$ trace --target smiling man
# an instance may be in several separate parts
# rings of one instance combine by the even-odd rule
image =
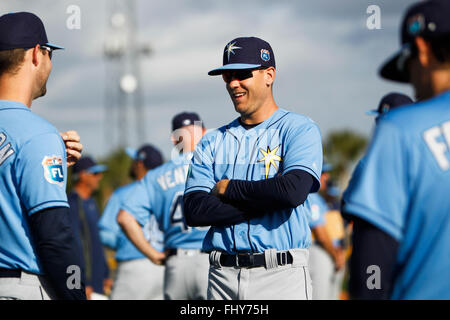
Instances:
[[[196,148],[191,164],[184,197],[185,218],[190,226],[212,226],[203,243],[203,250],[210,252],[210,264],[208,292],[208,299],[311,299],[312,291],[308,268],[308,249],[312,241],[304,202],[310,192],[319,190],[322,161],[321,135],[318,126],[309,118],[280,108],[275,103],[272,91],[276,72],[274,52],[267,41],[254,37],[232,39],[226,46],[223,55],[223,66],[209,72],[209,75],[222,75],[235,109],[241,116],[229,124],[207,134]]]

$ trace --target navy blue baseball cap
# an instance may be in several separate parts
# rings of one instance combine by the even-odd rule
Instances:
[[[450,0],[427,0],[415,4],[410,7],[404,17],[401,28],[401,49],[386,62],[383,65],[380,70],[380,76],[386,79],[405,83],[409,82],[409,75],[406,69],[406,62],[411,55],[414,47],[415,38],[419,36],[427,39],[440,37],[446,35],[450,35]]]
[[[78,174],[83,171],[85,171],[94,174],[103,172],[107,170],[107,166],[99,164],[98,164],[90,157],[89,156],[85,156],[78,160],[74,165],[72,171],[73,174]]]
[[[244,69],[254,69],[262,67],[275,67],[275,59],[272,48],[268,42],[256,37],[240,37],[229,42],[225,47],[223,55],[223,66],[219,68],[209,71],[208,74],[212,76],[221,74],[225,71]]]
[[[201,123],[201,126],[204,127],[203,122],[197,113],[189,112],[183,112],[174,116],[172,120],[172,131],[174,131],[182,127],[190,125],[197,125]]]
[[[395,92],[391,92],[391,93],[384,95],[380,101],[378,108],[374,110],[367,111],[365,114],[378,116],[389,111],[390,110],[404,105],[413,104],[414,102],[409,96],[399,93]]]
[[[47,35],[43,23],[39,17],[32,13],[26,12],[20,12],[16,13],[11,13],[0,16],[0,50],[9,50],[21,48],[26,49],[33,48],[38,44],[42,46],[47,46],[53,49],[65,49],[62,47],[48,42]]]
[[[126,152],[133,160],[138,161],[142,161],[147,169],[152,169],[162,164],[163,162],[163,158],[161,152],[156,148],[150,144],[142,145],[139,149],[126,148]]]

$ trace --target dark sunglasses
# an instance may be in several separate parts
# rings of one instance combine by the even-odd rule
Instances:
[[[247,69],[231,71],[225,71],[222,75],[223,80],[227,83],[229,83],[234,79],[239,80],[237,81],[242,81],[247,79],[253,77],[253,71],[267,69],[266,67],[262,67],[258,68],[252,69]]]
[[[52,58],[52,53],[54,49],[51,48],[47,46],[40,46],[41,49],[48,51],[49,57],[51,61]]]

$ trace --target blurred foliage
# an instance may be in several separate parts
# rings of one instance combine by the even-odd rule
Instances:
[[[324,159],[333,166],[333,170],[331,171],[331,175],[336,178],[340,177],[345,174],[349,174],[348,170],[352,164],[360,158],[366,148],[368,141],[367,137],[347,129],[345,130],[339,130],[331,132],[328,134],[323,144],[324,148]]]
[[[100,212],[102,212],[112,192],[119,187],[132,182],[132,180],[129,175],[130,168],[133,160],[125,153],[124,149],[118,149],[105,157],[100,159],[93,159],[99,163],[108,166],[108,170],[103,174],[103,178],[100,182],[99,190],[96,191],[93,196],[97,202]],[[69,193],[73,186],[73,182],[71,176],[71,171],[69,169],[67,189]],[[84,153],[83,156],[87,156]]]

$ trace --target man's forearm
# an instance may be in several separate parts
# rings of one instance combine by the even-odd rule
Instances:
[[[37,253],[45,275],[48,279],[52,287],[57,295],[57,299],[70,300],[86,300],[82,258],[81,249],[77,243],[69,221],[69,215],[68,208],[64,207],[58,207],[43,210],[32,215],[29,219],[30,228]],[[74,280],[74,284],[68,280],[78,269],[79,278]]]
[[[224,202],[217,197],[202,191],[195,191],[187,194],[183,197],[184,205],[184,212],[186,223],[190,226],[222,226],[231,225],[245,221],[250,218],[249,214],[237,208],[230,204]]]
[[[301,170],[293,170],[284,175],[268,179],[256,181],[236,180],[230,180],[224,194],[224,198],[246,207],[255,209],[274,210],[288,208],[295,208],[305,201],[313,186],[314,179],[308,172]]]
[[[128,238],[135,246],[139,250],[148,258],[153,261],[155,255],[159,252],[152,247],[145,237],[142,228],[134,217],[128,212],[122,209],[117,216],[117,221]]]

